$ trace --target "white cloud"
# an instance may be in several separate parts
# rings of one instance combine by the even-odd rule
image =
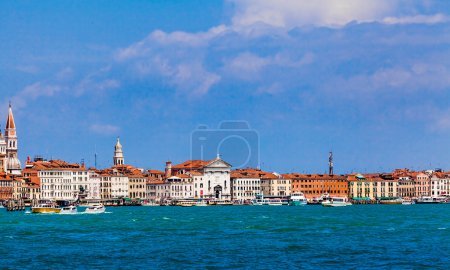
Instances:
[[[225,25],[221,25],[211,28],[205,32],[191,33],[179,31],[171,32],[169,33],[158,30],[152,32],[144,39],[118,51],[115,56],[116,60],[123,61],[139,57],[146,56],[154,52],[154,48],[174,45],[178,47],[184,46],[189,47],[198,47],[207,46],[210,40],[217,37],[226,32],[228,29]]]
[[[414,16],[396,17],[387,17],[382,20],[383,23],[388,24],[429,24],[444,23],[450,21],[449,17],[443,14],[435,14],[433,15],[418,15]]]
[[[51,84],[43,82],[38,82],[28,85],[22,90],[18,92],[15,96],[10,99],[14,105],[15,109],[19,109],[25,107],[27,104],[29,102],[43,96],[51,97],[64,90],[65,89],[63,86],[55,84]]]
[[[90,131],[101,135],[118,135],[118,133],[120,130],[121,129],[117,126],[108,124],[92,124],[89,128]]]
[[[253,27],[258,24],[265,24],[271,26],[292,29],[290,28],[312,25],[316,26],[339,27],[343,26],[351,22],[380,22],[388,24],[432,24],[450,21],[448,17],[442,14],[426,15],[419,14],[412,16],[396,17],[404,10],[407,12],[417,12],[416,7],[419,6],[417,2],[411,2],[399,0],[293,0],[232,0],[236,7],[236,13],[232,20],[234,28],[242,30],[249,27]],[[422,6],[427,4],[420,3]]]
[[[263,23],[277,27],[290,28],[307,25],[326,26],[341,26],[353,21],[365,22],[368,21],[378,21],[389,15],[393,15],[396,7],[399,1],[397,0],[293,0],[252,0],[244,1],[236,0],[232,1],[238,9],[232,20],[234,26],[238,28],[243,27],[250,26],[257,23]]]
[[[37,74],[39,72],[39,68],[33,65],[24,65],[16,67],[17,70],[25,73],[32,74]]]
[[[450,89],[450,67],[441,64],[433,63],[416,63],[406,67],[401,67],[383,68],[376,71],[371,74],[359,74],[346,79],[340,77],[336,79],[331,80],[326,84],[325,89],[338,95],[350,98],[368,97],[368,95],[376,95],[381,92],[400,91],[402,95],[407,95],[416,92],[437,92]]]

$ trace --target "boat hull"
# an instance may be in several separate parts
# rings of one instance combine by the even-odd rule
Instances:
[[[305,201],[292,201],[288,204],[291,206],[302,206],[307,205],[307,202]]]
[[[98,214],[103,213],[105,212],[105,208],[101,208],[103,209],[97,209],[93,210],[89,209],[86,209],[84,213],[89,214]]]
[[[58,208],[54,208],[38,207],[33,207],[32,209],[32,213],[60,213],[61,211],[62,210]]]

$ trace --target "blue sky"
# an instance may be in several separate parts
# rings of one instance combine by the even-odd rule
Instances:
[[[76,162],[84,159],[88,165],[93,165],[95,151],[98,155],[99,168],[110,166],[116,137],[120,136],[124,147],[126,162],[141,167],[162,169],[165,161],[181,162],[191,157],[191,133],[202,123],[214,129],[224,120],[245,120],[259,136],[261,167],[266,170],[281,172],[326,172],[328,150],[334,150],[336,173],[383,171],[404,167],[422,169],[439,167],[450,169],[450,1],[364,0],[330,0],[168,1],[109,1],[0,1],[0,109],[0,118],[6,119],[8,101],[12,100],[20,142],[20,159],[36,155]],[[235,163],[247,152],[230,143],[220,150],[224,159]]]

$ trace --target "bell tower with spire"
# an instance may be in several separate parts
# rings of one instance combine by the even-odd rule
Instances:
[[[7,172],[7,164],[6,147],[7,145],[2,133],[1,126],[0,128],[0,172]]]
[[[117,141],[115,147],[114,155],[113,160],[114,166],[119,165],[124,165],[124,157],[121,142],[120,144],[120,139],[118,136]]]
[[[7,159],[7,172],[14,175],[21,175],[21,164],[18,158],[18,140],[17,136],[15,123],[13,115],[11,103],[9,105],[9,110],[5,130],[6,153]]]

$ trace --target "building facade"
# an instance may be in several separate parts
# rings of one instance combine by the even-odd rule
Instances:
[[[323,194],[327,193],[331,196],[336,197],[348,197],[349,187],[348,181],[346,176],[342,175],[314,174],[306,174],[292,173],[284,175],[284,179],[285,178],[291,179],[292,188],[292,192],[302,192],[306,198],[310,200],[318,198]]]
[[[209,161],[197,160],[190,160],[172,167],[171,161],[166,163],[166,175],[167,179],[171,177],[183,174],[191,176],[193,181],[193,197],[200,198],[231,201],[231,188],[230,183],[231,165],[224,161],[219,156],[217,158]]]
[[[256,198],[256,196],[262,194],[261,185],[261,171],[256,169],[242,169],[240,170],[236,170],[231,172],[231,180],[232,200],[240,203],[247,202]]]

